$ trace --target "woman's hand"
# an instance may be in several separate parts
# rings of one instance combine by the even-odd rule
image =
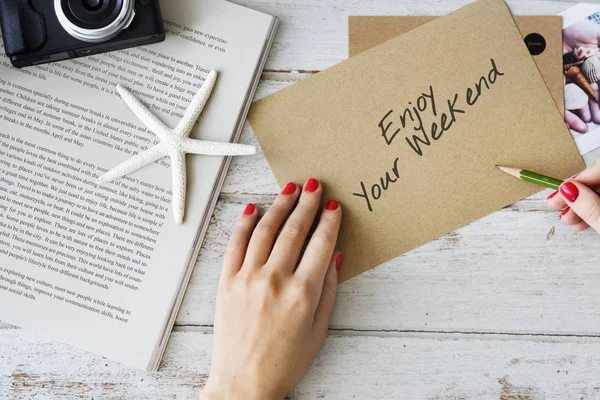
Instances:
[[[301,257],[304,245],[319,209],[322,188],[318,181],[311,179],[301,188],[290,182],[277,197],[273,205],[258,223],[258,209],[252,204],[247,205],[235,228],[226,251],[217,296],[213,359],[209,378],[202,399],[282,399],[307,369],[326,336],[330,316],[334,303],[337,285],[337,272],[342,260],[342,254],[334,251],[343,211],[336,201],[331,200],[321,213],[318,224]]]
[[[565,110],[564,121],[568,128],[580,133],[587,133],[589,129],[589,125],[588,124],[592,122],[596,124],[600,124],[600,104],[590,97],[587,104],[579,110]],[[600,98],[600,90],[597,82],[589,85],[596,93]]]
[[[600,197],[593,191],[600,188],[600,161],[599,161],[574,177],[573,180],[566,182],[561,185],[560,190],[551,194],[548,198],[548,203],[550,207],[558,210],[565,209],[560,216],[561,221],[576,231],[582,231],[592,227],[595,231],[600,232]]]

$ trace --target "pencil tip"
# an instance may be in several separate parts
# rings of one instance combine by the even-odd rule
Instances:
[[[497,169],[499,169],[499,166],[497,165],[493,166]]]
[[[501,166],[496,166],[496,168],[504,172],[514,176],[520,179],[520,174],[521,170],[519,169]]]

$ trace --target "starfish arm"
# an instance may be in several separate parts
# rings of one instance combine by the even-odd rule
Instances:
[[[117,90],[123,100],[140,120],[155,134],[162,140],[166,139],[171,131],[172,130],[161,121],[141,103],[141,101],[134,96],[130,91],[121,85],[117,85]]]
[[[194,97],[191,103],[186,110],[183,117],[177,126],[175,130],[180,137],[187,137],[206,104],[215,84],[217,76],[217,72],[211,69],[203,84],[196,95]]]
[[[135,156],[127,160],[108,171],[97,179],[99,184],[106,183],[122,177],[143,167],[154,162],[159,159],[164,157],[167,155],[167,151],[160,143],[158,145],[139,153]]]
[[[186,153],[216,156],[231,156],[250,155],[254,154],[258,151],[255,146],[232,143],[214,142],[184,138],[181,143],[182,148]]]
[[[185,153],[179,152],[171,152],[170,156],[171,160],[172,180],[173,189],[172,200],[173,213],[174,219],[177,224],[182,224],[185,213],[186,191],[187,182],[186,171]]]

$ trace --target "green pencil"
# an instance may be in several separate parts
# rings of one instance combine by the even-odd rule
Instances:
[[[499,169],[511,175],[524,181],[540,185],[551,189],[558,190],[563,181],[533,172],[521,169],[501,166],[495,166]]]

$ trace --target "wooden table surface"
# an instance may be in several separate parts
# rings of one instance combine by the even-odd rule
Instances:
[[[328,336],[311,369],[288,397],[292,399],[485,399],[516,400],[553,399],[600,399],[600,292],[599,237],[593,232],[574,234],[558,222],[558,213],[547,209],[545,199],[550,191],[544,191],[443,237],[341,285]],[[206,380],[210,365],[214,300],[222,254],[235,219],[246,202],[254,202],[267,208],[279,189],[263,155],[235,159],[223,190],[159,373],[143,373],[0,322],[0,398],[197,398]],[[471,2],[467,0],[301,0],[236,0],[241,4],[281,17],[282,23],[256,97],[268,95],[347,58],[347,16],[352,15],[442,15]],[[515,15],[554,15],[575,3],[561,1],[512,1],[508,2]],[[245,143],[258,144],[248,125],[241,140]],[[600,156],[600,151],[585,157],[588,164]]]

